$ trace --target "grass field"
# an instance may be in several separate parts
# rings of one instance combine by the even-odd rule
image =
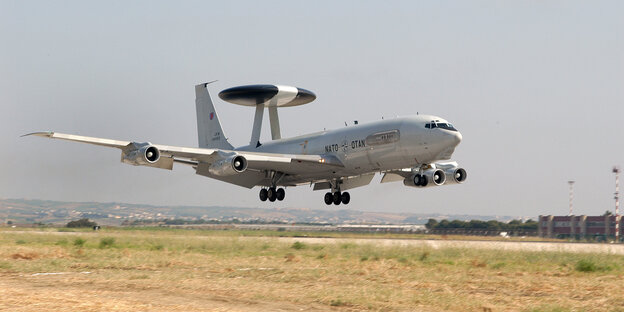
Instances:
[[[44,232],[0,229],[0,310],[21,311],[85,311],[170,310],[189,311],[286,311],[315,310],[446,311],[623,311],[621,286],[624,274],[624,255],[550,252],[506,251],[486,249],[406,247],[344,241],[339,243],[307,243],[296,238],[285,241],[276,235],[259,232],[144,229],[104,229],[99,232],[48,229]]]

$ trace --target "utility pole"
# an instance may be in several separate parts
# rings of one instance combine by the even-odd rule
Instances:
[[[572,216],[573,210],[573,197],[574,193],[573,192],[573,188],[575,181],[571,180],[569,182],[568,180],[569,188],[569,216]]]
[[[613,173],[615,173],[615,197],[614,195],[615,203],[615,242],[619,244],[619,225],[620,221],[619,210],[619,177],[620,169],[618,166],[614,166],[613,169]]]

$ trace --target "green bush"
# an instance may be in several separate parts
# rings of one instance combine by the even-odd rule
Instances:
[[[592,261],[583,259],[578,261],[575,266],[575,269],[580,272],[595,272],[598,268],[594,262]]]
[[[99,248],[103,249],[104,248],[112,247],[114,245],[115,239],[111,237],[105,237],[107,238],[102,238],[100,241]]]
[[[90,222],[88,218],[84,218],[82,219],[68,222],[66,226],[66,227],[71,228],[90,228],[98,225],[97,224],[97,223],[91,221]]]
[[[348,304],[340,299],[334,299],[336,300],[331,300],[330,305],[330,306],[334,306],[338,307],[341,306],[345,306]]]
[[[153,250],[162,250],[164,249],[164,245],[162,244],[156,244],[152,245],[150,249]]]
[[[73,245],[77,247],[83,247],[83,246],[86,241],[85,239],[81,238],[75,238],[73,242]]]
[[[306,248],[306,245],[304,243],[297,241],[290,247],[297,250],[304,249]]]

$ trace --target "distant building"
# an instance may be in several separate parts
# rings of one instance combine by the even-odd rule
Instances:
[[[540,237],[561,238],[575,238],[579,239],[586,238],[606,239],[608,237],[614,237],[615,233],[616,217],[612,215],[600,216],[556,216],[548,215],[546,216],[540,215],[538,221],[538,234]],[[619,237],[622,241],[622,218],[620,217],[618,221],[620,230]]]

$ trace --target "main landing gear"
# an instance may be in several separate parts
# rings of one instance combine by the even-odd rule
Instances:
[[[281,188],[276,189],[275,187],[271,187],[269,188],[263,188],[260,190],[259,197],[261,201],[266,201],[267,199],[272,202],[276,200],[281,201],[285,198],[285,189]]]
[[[327,192],[324,197],[324,200],[327,205],[331,205],[333,203],[334,205],[347,204],[350,202],[350,194],[347,192],[343,192],[337,191],[333,193]]]

